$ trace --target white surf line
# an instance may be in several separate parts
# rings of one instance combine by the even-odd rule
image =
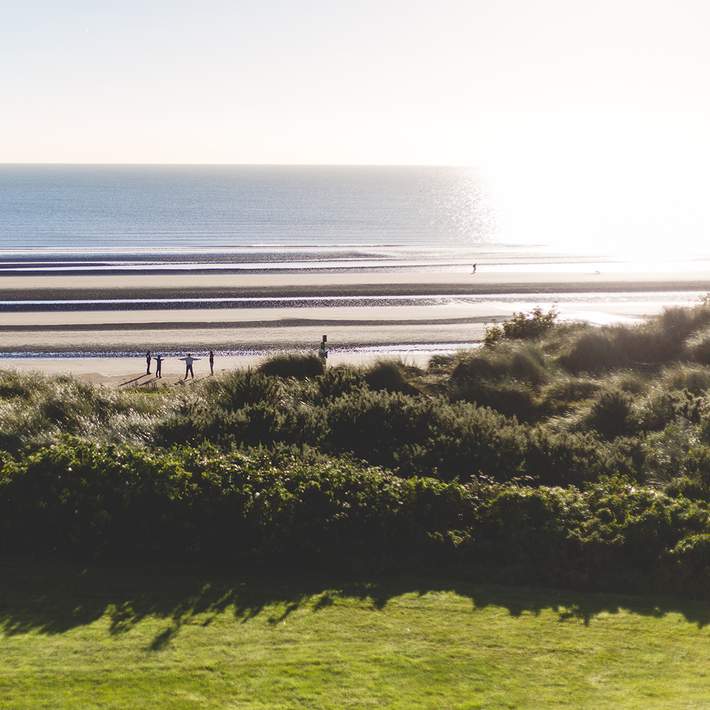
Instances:
[[[693,301],[704,295],[705,291],[674,291],[623,292],[599,292],[523,293],[462,294],[358,295],[306,296],[202,297],[178,298],[135,298],[89,299],[13,300],[0,300],[0,306],[99,305],[159,304],[186,303],[257,303],[272,302],[284,304],[302,302],[392,301],[453,300],[466,303],[519,301],[527,303],[534,302],[554,303],[562,301],[566,302],[591,301],[597,302],[622,301],[637,302],[675,300],[679,302]]]

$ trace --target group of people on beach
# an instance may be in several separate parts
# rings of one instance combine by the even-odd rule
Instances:
[[[146,374],[151,375],[151,363],[155,360],[155,379],[162,378],[162,364],[165,358],[160,354],[153,354],[150,350],[146,354]],[[194,357],[191,353],[187,353],[187,355],[178,359],[185,362],[185,375],[183,379],[187,379],[189,375],[194,380],[194,375],[193,362],[203,359],[198,357]],[[214,350],[209,350],[208,359],[210,370],[210,375],[214,375]]]
[[[165,359],[160,353],[156,354],[148,350],[145,357],[146,361],[146,375],[151,375],[151,364],[155,362],[155,375],[156,379],[162,378],[162,364]],[[183,357],[177,358],[181,361],[185,362],[185,371],[184,380],[188,379],[188,376],[194,379],[193,363],[203,358],[193,356],[192,353],[188,353]],[[327,335],[323,335],[318,354],[324,366],[328,358]],[[210,370],[210,375],[214,375],[214,351],[210,350],[208,354],[208,359]]]

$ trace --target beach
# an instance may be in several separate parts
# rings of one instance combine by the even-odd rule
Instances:
[[[673,272],[616,268],[607,264],[604,272],[584,262],[570,262],[564,269],[558,264],[482,265],[475,274],[449,270],[421,270],[223,274],[57,274],[0,276],[0,330],[2,367],[53,373],[69,373],[90,381],[118,384],[142,371],[145,351],[163,352],[171,381],[182,373],[178,357],[187,352],[200,355],[211,349],[217,353],[217,371],[252,366],[275,351],[314,351],[325,333],[331,349],[330,363],[366,363],[382,357],[396,357],[424,367],[432,355],[477,346],[489,325],[536,306],[556,309],[561,320],[582,320],[597,324],[636,323],[673,305],[693,305],[710,289],[710,271],[694,268]],[[206,370],[205,362],[197,364],[197,372]]]
[[[362,363],[389,356],[425,366],[431,356],[479,346],[488,326],[537,307],[556,310],[561,321],[583,321],[598,325],[638,323],[670,306],[689,306],[710,292],[710,253],[681,244],[671,258],[656,259],[652,250],[610,251],[603,240],[586,240],[572,234],[556,240],[528,229],[513,236],[504,231],[495,216],[505,212],[478,171],[458,168],[203,166],[2,166],[0,176],[0,367],[75,375],[97,382],[120,383],[140,374],[146,351],[164,355],[166,376],[179,376],[181,355],[216,352],[217,371],[256,364],[275,351],[314,352],[327,334],[331,364]],[[197,372],[204,374],[204,361],[197,361]]]

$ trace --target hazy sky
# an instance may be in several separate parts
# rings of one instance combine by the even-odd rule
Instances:
[[[615,153],[623,164],[658,160],[667,170],[708,149],[710,54],[710,4],[705,0],[426,0],[400,0],[199,1],[123,0],[119,2],[0,0],[0,162],[163,162],[472,164],[545,161],[602,161]]]

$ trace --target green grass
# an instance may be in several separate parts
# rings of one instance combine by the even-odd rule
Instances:
[[[351,585],[220,578],[210,576],[53,568],[5,563],[0,566],[0,708],[383,708],[706,708],[710,706],[710,606],[670,600],[504,588],[463,583],[405,579]]]

